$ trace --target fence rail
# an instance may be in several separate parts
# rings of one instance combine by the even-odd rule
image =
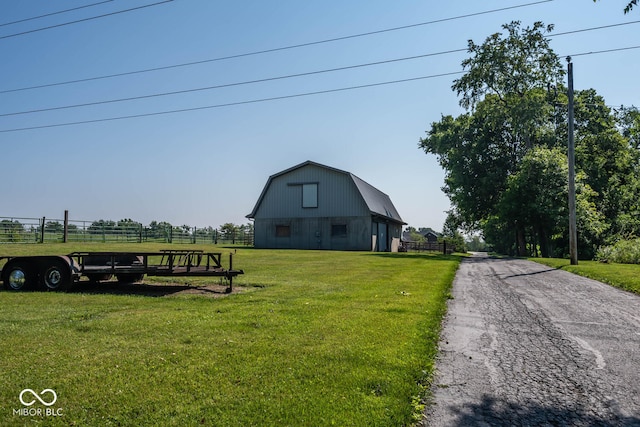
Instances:
[[[133,222],[91,221],[35,218],[0,217],[0,244],[21,243],[101,242],[141,243],[146,242],[173,243],[184,243],[239,244],[253,246],[253,229],[229,230],[215,229],[211,227],[201,228],[186,226],[177,227],[166,223],[161,223],[152,227]]]

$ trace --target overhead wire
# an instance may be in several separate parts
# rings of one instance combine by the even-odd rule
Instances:
[[[575,57],[595,54],[608,53],[622,51],[628,50],[632,50],[640,48],[640,45],[621,48],[608,49],[604,50],[586,52],[568,55],[567,56]]]
[[[300,77],[360,68],[391,63],[424,58],[434,56],[466,51],[465,49],[452,50],[413,56],[366,63],[328,69],[265,78],[253,80],[202,87],[146,95],[99,101],[62,106],[7,113],[0,113],[0,117],[20,115],[82,107],[137,100],[188,93],[232,87]]]
[[[213,109],[282,100],[332,93],[404,83],[422,80],[463,74],[465,71],[459,71],[436,74],[403,79],[360,85],[316,91],[294,94],[240,101],[188,108],[161,111],[96,119],[51,124],[8,129],[0,129],[0,133],[5,133],[71,126],[85,124],[97,123],[121,120],[156,116]],[[569,56],[577,56],[592,55],[622,50],[635,49],[640,48],[640,45],[632,47],[605,50],[596,52],[574,54]]]
[[[164,0],[154,3],[140,6],[132,8],[108,13],[96,16],[81,19],[44,27],[34,29],[17,33],[1,36],[0,35],[0,40],[24,35],[70,25],[93,20],[106,17],[138,10],[147,8],[175,1],[173,0]]]
[[[589,31],[599,30],[617,27],[634,24],[640,23],[640,20],[636,20],[634,21],[630,21],[626,22],[595,27],[584,29],[567,31],[559,33],[553,33],[548,36],[550,38],[558,36],[561,36],[573,34]]]
[[[0,130],[0,133],[59,127],[102,122],[147,117],[195,111],[218,108],[235,106],[258,103],[316,95],[332,93],[374,87],[401,83],[434,78],[462,74],[463,71],[452,72],[423,76],[398,80],[382,82],[317,91],[249,100],[204,106],[155,112],[130,115],[88,120],[28,127]]]
[[[401,83],[438,77],[462,74],[463,70],[447,73],[347,87],[273,97],[174,110],[154,112],[64,123],[0,130],[0,133],[84,124],[144,117],[226,107],[301,97]],[[465,51],[466,48],[426,54],[334,68],[240,82],[147,95],[79,104],[0,114],[0,117],[56,110],[127,101],[228,87],[305,76],[370,66]],[[119,74],[124,75],[145,72],[152,70],[163,69],[252,55],[322,43],[407,28],[430,23],[441,22],[513,8],[548,2],[554,0],[545,0],[532,3],[470,14],[422,23],[331,39],[249,53],[241,54],[184,64],[180,64],[153,69],[143,70]],[[569,31],[548,35],[552,37],[639,23],[640,21],[629,22]],[[580,56],[635,49],[640,48],[640,46],[629,47],[579,53],[570,55],[575,57]],[[0,91],[0,93],[30,89],[29,87],[19,89]],[[80,80],[83,81],[111,77],[112,75]],[[165,0],[145,7],[166,3],[174,0]],[[62,82],[43,86],[51,86],[71,83]],[[134,10],[139,8],[128,9]]]
[[[534,2],[467,14],[401,26],[355,34],[332,38],[297,44],[249,52],[183,63],[110,74],[66,81],[19,88],[3,90],[0,90],[0,94],[5,93],[29,90],[99,80],[171,69],[240,58],[306,47],[362,37],[396,31],[450,21],[488,14],[550,2],[555,0],[540,0]]]
[[[64,13],[91,7],[114,1],[115,0],[105,0],[99,2],[72,8],[54,12],[32,17],[20,19],[15,21],[3,23],[0,24],[0,27],[11,25],[15,24],[29,21]]]
[[[85,107],[97,105],[130,101],[181,94],[239,86],[293,78],[346,70],[423,58],[433,56],[462,52],[468,49],[462,48],[406,57],[379,61],[367,63],[307,72],[278,76],[239,82],[229,83],[196,88],[129,97],[108,100],[104,100],[61,106],[27,110],[23,111],[4,113],[0,113],[0,117],[12,116],[67,109]],[[599,30],[625,25],[640,23],[640,20],[624,23],[620,23],[603,26],[594,27],[557,33],[549,36],[561,36],[590,31]],[[636,47],[619,48],[618,50],[626,50],[635,49]],[[582,56],[586,53],[573,55],[576,56]],[[603,53],[615,50],[601,51]]]

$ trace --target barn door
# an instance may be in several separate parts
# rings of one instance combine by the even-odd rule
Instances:
[[[323,245],[322,226],[320,219],[311,218],[308,222],[309,227],[308,230],[308,242],[307,249],[324,249]]]
[[[385,223],[378,223],[378,234],[377,239],[378,245],[378,251],[383,252],[388,252],[388,225]]]

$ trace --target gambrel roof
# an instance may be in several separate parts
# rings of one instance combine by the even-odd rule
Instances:
[[[297,169],[310,165],[330,170],[348,176],[354,184],[367,207],[372,215],[398,223],[405,224],[397,210],[393,204],[389,196],[355,175],[349,172],[338,169],[311,161],[307,161],[270,176],[252,212],[245,217],[250,218],[254,218],[267,191],[272,181],[278,177],[289,173]]]

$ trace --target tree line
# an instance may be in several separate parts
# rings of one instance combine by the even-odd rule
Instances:
[[[466,112],[456,117],[445,115],[431,125],[418,145],[428,154],[434,154],[445,171],[444,190],[452,204],[444,227],[444,234],[480,231],[486,242],[499,252],[517,255],[551,256],[562,257],[568,255],[568,189],[567,180],[568,102],[563,63],[551,48],[547,36],[554,27],[537,21],[532,27],[522,27],[519,21],[503,25],[504,32],[491,35],[481,45],[469,40],[468,49],[470,57],[461,62],[465,73],[451,85]],[[640,113],[636,107],[610,107],[596,90],[592,88],[575,91],[575,127],[578,245],[580,258],[592,258],[600,247],[640,235]]]

